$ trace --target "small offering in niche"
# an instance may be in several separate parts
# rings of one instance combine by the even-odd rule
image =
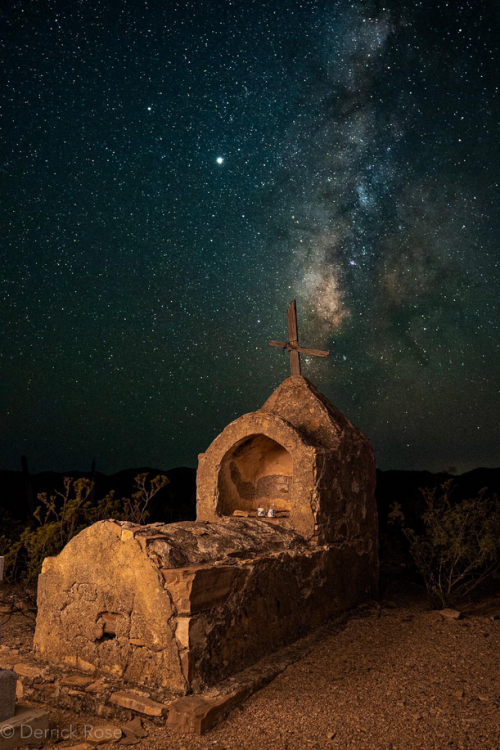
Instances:
[[[250,510],[243,510],[237,509],[232,512],[232,517],[242,517],[249,518],[253,517],[268,518],[288,518],[290,514],[289,510],[278,510],[275,503],[272,503],[268,508],[265,506],[260,506],[256,509]]]

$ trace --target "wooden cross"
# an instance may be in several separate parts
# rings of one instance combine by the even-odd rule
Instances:
[[[324,357],[328,356],[329,352],[319,350],[303,348],[298,342],[298,332],[297,317],[296,300],[294,299],[290,304],[287,311],[287,315],[288,335],[289,341],[285,343],[270,340],[269,345],[289,350],[290,354],[290,363],[291,375],[301,375],[300,353],[315,356]]]

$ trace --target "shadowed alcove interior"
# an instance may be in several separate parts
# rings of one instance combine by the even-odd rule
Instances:
[[[291,508],[293,469],[292,456],[281,444],[263,434],[254,434],[241,439],[227,451],[221,463],[218,481],[219,497],[219,514],[229,516],[236,510],[252,512],[262,505],[268,508],[272,503],[281,515],[288,515]]]

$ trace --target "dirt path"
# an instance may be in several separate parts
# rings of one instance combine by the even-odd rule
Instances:
[[[135,746],[138,750],[286,750],[312,748],[388,750],[442,750],[452,748],[500,750],[500,618],[500,596],[490,598],[460,621],[445,621],[437,612],[429,611],[422,601],[405,598],[404,594],[396,600],[398,607],[384,607],[378,615],[351,620],[342,632],[329,638],[301,661],[290,667],[270,684],[229,715],[226,721],[201,738],[175,735],[146,721],[150,737]],[[57,714],[57,722],[71,721],[70,715]]]

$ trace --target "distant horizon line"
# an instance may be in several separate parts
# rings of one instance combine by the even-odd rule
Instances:
[[[446,475],[455,477],[459,477],[477,471],[491,471],[500,470],[500,466],[489,466],[481,465],[474,468],[461,471],[453,467],[436,471],[432,471],[429,469],[403,469],[397,468],[383,469],[377,466],[376,470],[383,473],[392,472],[417,473],[428,473],[432,475]],[[108,472],[95,468],[95,473],[101,475],[109,477],[120,473],[142,471],[147,470],[166,474],[180,469],[197,470],[195,466],[185,464],[181,464],[167,469],[162,469],[154,466],[144,465],[121,469],[116,471]],[[86,469],[70,469],[66,470],[46,469],[38,471],[30,471],[28,466],[28,472],[29,476],[35,476],[49,473],[69,476],[72,474],[82,474],[89,475],[93,473],[92,468]],[[22,468],[17,469],[13,468],[0,468],[0,473],[9,472],[23,474],[24,472]]]

